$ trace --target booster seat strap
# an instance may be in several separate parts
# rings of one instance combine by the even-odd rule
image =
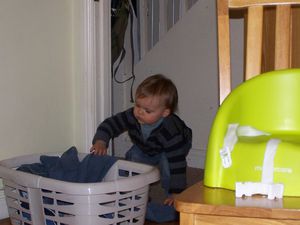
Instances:
[[[249,137],[266,136],[270,136],[270,134],[264,131],[262,131],[250,126],[239,126],[237,129],[237,136],[240,137],[244,136],[245,137]]]
[[[270,139],[267,144],[264,157],[262,173],[261,182],[250,182],[252,181],[244,182],[236,182],[236,197],[240,198],[244,195],[247,196],[251,196],[254,194],[258,194],[267,195],[268,199],[281,198],[282,198],[284,190],[284,185],[281,183],[273,183],[274,160],[278,145],[279,145],[280,141],[279,139]]]
[[[273,178],[274,164],[274,160],[277,148],[280,142],[280,140],[278,139],[270,139],[267,144],[264,156],[261,181],[263,183],[273,183]]]
[[[237,124],[228,124],[228,126],[226,134],[224,138],[224,141],[223,146],[220,150],[220,155],[222,162],[222,164],[224,168],[228,168],[232,165],[231,152],[232,152],[235,145],[238,140],[238,137],[243,137],[241,136],[248,137],[267,136],[271,135],[269,133],[262,131],[250,126],[240,126],[236,123]]]

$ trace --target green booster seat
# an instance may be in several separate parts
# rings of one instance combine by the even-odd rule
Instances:
[[[244,82],[231,92],[220,106],[213,123],[209,138],[205,165],[204,186],[235,190],[236,197],[249,196],[256,194],[260,194],[267,195],[269,199],[280,198],[283,196],[300,196],[300,69],[290,69],[269,72],[262,74]]]

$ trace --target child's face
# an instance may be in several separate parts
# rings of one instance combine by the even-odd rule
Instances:
[[[134,115],[141,125],[142,124],[152,124],[158,121],[160,118],[168,116],[170,114],[170,110],[165,107],[157,96],[149,96],[151,97],[138,98],[136,99],[134,109]]]

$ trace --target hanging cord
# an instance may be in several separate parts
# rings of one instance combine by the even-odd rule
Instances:
[[[132,73],[130,77],[126,79],[121,81],[117,79],[116,74],[116,73],[118,70],[120,65],[124,58],[126,54],[126,50],[125,50],[124,46],[123,46],[121,54],[120,59],[115,69],[113,71],[113,66],[112,64],[111,71],[112,69],[113,78],[117,84],[122,84],[131,80],[132,80],[130,87],[130,102],[133,103],[134,103],[133,91],[133,87],[134,83],[136,77],[134,71],[134,65],[135,57],[134,52],[133,33],[133,14],[135,14],[131,1],[131,0],[128,1],[129,5],[129,9],[130,23],[130,35],[131,51],[132,55],[131,56],[131,73]]]
[[[132,81],[130,91],[131,89],[131,103],[134,103],[133,91],[133,87],[135,80],[136,76],[135,75],[134,67],[135,59],[135,52],[133,38],[133,16],[135,13],[134,9],[133,11],[133,6],[131,0],[129,0],[130,8],[129,7],[130,14],[131,28],[130,32],[131,36],[130,41],[131,39],[131,63],[132,77]]]

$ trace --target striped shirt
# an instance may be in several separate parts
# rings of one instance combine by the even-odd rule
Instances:
[[[98,140],[105,141],[108,147],[110,139],[118,136],[124,132],[127,131],[133,143],[139,147],[143,152],[150,156],[165,152],[167,158],[169,163],[171,177],[169,193],[177,193],[183,190],[186,186],[186,165],[187,167],[186,156],[191,148],[192,140],[192,130],[188,127],[185,124],[177,115],[171,114],[165,118],[159,126],[152,130],[148,138],[145,140],[139,123],[133,114],[133,108],[126,110],[104,120],[98,127],[95,135],[93,139],[93,144]]]

